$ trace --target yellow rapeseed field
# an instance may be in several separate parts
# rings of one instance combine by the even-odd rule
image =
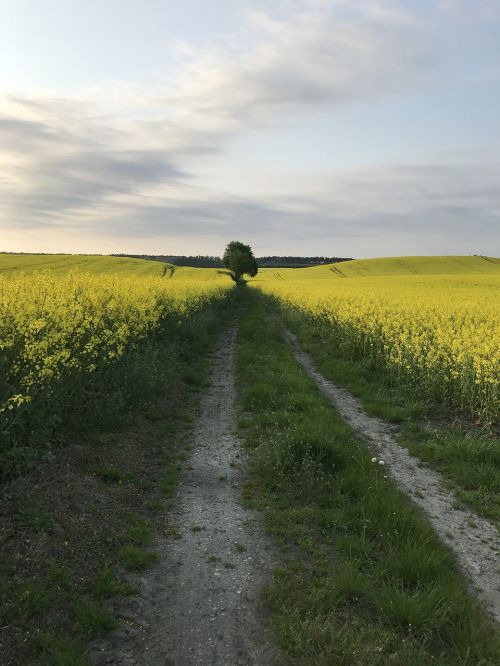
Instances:
[[[311,269],[269,271],[261,272],[253,285],[276,297],[283,303],[306,314],[316,326],[322,327],[333,354],[352,359],[363,357],[389,368],[401,380],[410,383],[431,399],[442,399],[482,421],[497,421],[500,415],[500,269],[500,264],[487,265],[488,274],[466,271],[452,275],[440,274],[417,274],[418,262],[414,262],[406,273],[384,275],[378,259],[377,274],[370,274],[370,262],[355,262]],[[468,262],[467,268],[476,266],[478,259]],[[356,263],[363,264],[358,271],[354,270]],[[395,264],[392,260],[391,272]]]
[[[91,373],[120,358],[126,349],[136,345],[161,326],[177,326],[190,313],[223,294],[232,285],[227,277],[218,277],[216,272],[205,272],[201,280],[194,269],[184,272],[180,268],[173,278],[132,273],[91,273],[74,271],[61,275],[51,272],[41,272],[28,274],[13,272],[0,276],[0,414],[2,422],[2,434],[6,436],[38,394],[56,391],[60,378],[69,373],[74,377]]]

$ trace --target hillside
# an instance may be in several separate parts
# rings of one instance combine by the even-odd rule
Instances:
[[[500,258],[477,256],[419,256],[415,257],[398,257],[367,259],[347,261],[340,264],[318,266],[300,269],[262,269],[255,280],[277,279],[282,280],[292,280],[367,277],[427,275],[500,275]]]
[[[28,274],[48,270],[57,274],[63,275],[72,270],[76,270],[96,274],[134,274],[142,276],[158,276],[175,277],[176,275],[184,277],[195,277],[203,280],[212,279],[219,276],[217,269],[208,269],[175,267],[171,265],[154,261],[124,257],[85,255],[41,255],[19,254],[0,254],[0,275],[7,275],[22,272]]]
[[[307,279],[428,275],[500,275],[500,258],[477,256],[418,256],[416,257],[398,257],[351,260],[340,263],[301,268],[261,268],[255,280],[302,280]],[[175,267],[163,262],[128,257],[85,255],[52,255],[0,254],[0,276],[21,272],[29,274],[38,271],[49,270],[57,274],[65,274],[72,270],[77,270],[97,274],[133,274],[146,276],[191,277],[204,280],[222,277],[216,268]]]

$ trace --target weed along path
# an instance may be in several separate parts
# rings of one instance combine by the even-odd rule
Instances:
[[[310,355],[300,349],[298,338],[287,330],[284,335],[292,348],[295,357],[323,394],[334,404],[340,415],[358,435],[366,439],[377,455],[377,461],[383,461],[390,477],[423,511],[440,537],[455,554],[461,567],[496,620],[500,622],[500,537],[494,525],[467,509],[457,508],[455,499],[444,483],[439,474],[422,464],[393,438],[394,427],[373,416],[368,415],[363,409],[360,402],[347,391],[328,380],[316,369]]]
[[[111,640],[112,649],[102,652],[95,663],[146,666],[238,666],[266,666],[276,661],[273,650],[259,616],[258,601],[260,591],[267,581],[274,563],[272,547],[260,530],[255,514],[241,505],[240,488],[243,478],[240,443],[233,433],[236,416],[235,400],[234,355],[236,333],[234,329],[223,335],[214,357],[210,385],[202,401],[200,415],[194,433],[194,446],[179,488],[174,515],[178,531],[177,538],[159,542],[159,564],[138,580],[138,596],[125,613],[126,623]],[[139,629],[128,634],[126,622]]]

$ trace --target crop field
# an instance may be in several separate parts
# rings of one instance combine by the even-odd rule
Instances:
[[[500,260],[486,257],[411,257],[352,261],[301,269],[264,269],[240,287],[218,269],[181,268],[158,262],[115,257],[0,254],[0,570],[0,662],[5,665],[120,663],[140,663],[148,646],[171,655],[183,630],[191,647],[191,625],[200,625],[210,641],[215,634],[235,641],[249,621],[257,655],[263,644],[276,648],[290,666],[343,664],[496,665],[500,646],[494,623],[500,616],[499,590],[500,444],[498,437],[500,374]],[[207,605],[221,593],[232,603],[220,616]],[[269,636],[257,623],[257,598],[269,617]],[[344,407],[325,387],[343,395]],[[173,626],[156,621],[168,615]],[[193,624],[193,607],[202,616]]]
[[[262,270],[252,284],[267,294],[274,295],[286,308],[304,313],[318,334],[336,355],[349,359],[364,358],[387,370],[402,384],[412,387],[431,402],[440,401],[483,423],[496,423],[500,416],[500,260],[480,257],[438,257],[418,258],[407,257],[398,259],[353,261],[301,270]]]
[[[165,264],[158,262],[152,262],[125,257],[115,257],[91,255],[41,255],[19,254],[0,254],[0,274],[4,276],[21,272],[28,274],[50,269],[51,273],[61,275],[76,270],[97,274],[106,273],[120,274],[125,273],[132,273],[136,276],[141,275],[163,275]]]
[[[109,367],[118,366],[125,355],[144,348],[147,341],[161,334],[166,341],[178,337],[185,324],[214,301],[223,297],[230,286],[230,280],[214,270],[185,269],[169,270],[169,266],[159,263],[108,257],[62,257],[2,255],[0,259],[0,412],[3,423],[0,439],[0,465],[3,477],[15,473],[29,457],[26,433],[40,430],[40,424],[57,426],[69,404],[77,405],[80,415],[97,398],[100,379]]]

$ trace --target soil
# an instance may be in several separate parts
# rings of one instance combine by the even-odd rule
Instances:
[[[164,515],[166,524],[174,522],[178,530],[177,539],[162,538],[156,543],[160,561],[154,569],[130,581],[138,590],[138,596],[128,601],[121,601],[116,610],[122,620],[121,627],[104,641],[96,641],[91,645],[89,655],[94,664],[185,666],[203,665],[208,666],[264,666],[279,663],[271,643],[259,604],[259,593],[269,581],[276,559],[271,544],[261,530],[256,513],[241,505],[241,485],[244,481],[244,454],[234,432],[236,418],[234,366],[235,330],[229,330],[222,338],[214,357],[210,385],[202,401],[201,410],[194,434],[194,445],[179,487],[175,508]]]
[[[126,518],[129,512],[142,512],[145,502],[151,495],[145,483],[160,484],[162,472],[162,423],[158,420],[137,419],[136,423],[126,429],[95,440],[72,444],[56,450],[50,458],[40,462],[36,472],[10,482],[0,503],[0,590],[3,583],[21,586],[16,595],[22,596],[24,585],[49,585],[56,598],[51,601],[50,609],[11,618],[8,611],[0,626],[0,665],[5,666],[39,663],[38,658],[32,655],[29,644],[41,631],[71,637],[76,620],[74,599],[84,599],[92,591],[96,573],[109,562],[110,555],[124,543],[129,525]],[[104,481],[101,473],[107,470],[119,470],[122,479]],[[158,409],[175,411],[176,404],[160,403]],[[53,580],[53,572],[61,572],[60,583]],[[27,510],[32,518],[27,522]]]
[[[467,509],[457,507],[457,501],[439,474],[409,454],[407,449],[399,445],[394,436],[396,427],[365,412],[360,401],[343,388],[328,380],[317,370],[310,355],[301,350],[297,337],[289,331],[285,331],[285,338],[290,343],[295,357],[323,394],[333,403],[340,415],[373,449],[378,461],[383,461],[389,475],[396,484],[424,513],[442,540],[454,553],[462,570],[470,580],[480,599],[496,620],[500,622],[500,569],[499,565],[500,539],[496,526]]]

